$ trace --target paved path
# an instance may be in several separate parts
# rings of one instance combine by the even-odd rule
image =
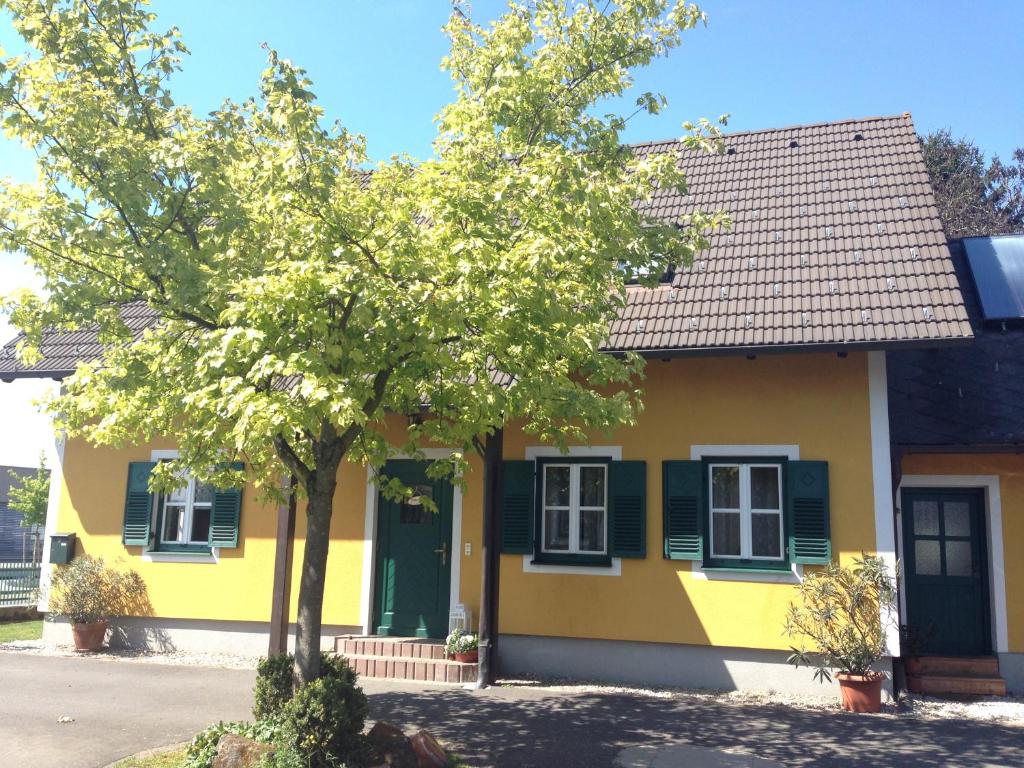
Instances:
[[[498,688],[482,692],[365,680],[373,718],[388,718],[410,729],[425,726],[458,751],[470,765],[504,768],[671,768],[712,766],[711,753],[727,749],[731,754],[719,766],[869,766],[993,768],[1000,765],[1024,768],[1024,729],[976,722],[926,721],[888,716],[863,716],[693,698],[665,699],[628,694],[560,693],[534,688]],[[64,658],[0,652],[0,765],[4,768],[97,768],[129,753],[185,740],[212,721],[248,718],[252,672],[121,661],[108,658]],[[60,716],[74,717],[74,723],[58,724]]]

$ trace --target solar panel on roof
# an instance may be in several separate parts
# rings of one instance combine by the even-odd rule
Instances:
[[[1001,320],[1024,319],[1024,235],[1008,235],[1010,236],[964,238],[963,243],[968,262],[980,298],[983,314],[986,320]]]

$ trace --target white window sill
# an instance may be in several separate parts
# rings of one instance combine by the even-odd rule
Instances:
[[[733,570],[718,568],[705,570],[698,562],[694,561],[691,566],[691,577],[696,580],[754,582],[766,583],[799,584],[803,582],[803,566],[799,564],[793,564],[790,570],[776,573],[761,571],[754,571],[737,568]]]
[[[535,556],[527,553],[523,558],[523,573],[532,573],[599,576],[621,576],[621,558],[616,557],[612,558],[610,566],[557,565],[553,564],[541,564],[532,562]]]
[[[142,553],[141,557],[142,561],[162,563],[197,563],[214,564],[218,562],[218,551],[215,547],[210,553],[170,552],[148,551]]]

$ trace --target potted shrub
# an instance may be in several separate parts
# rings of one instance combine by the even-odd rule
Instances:
[[[72,560],[70,564],[56,567],[50,586],[49,610],[52,614],[66,617],[70,620],[76,651],[93,652],[102,649],[110,617],[141,612],[147,601],[145,583],[135,570],[120,571],[107,567],[102,558],[95,558],[85,555]]]
[[[473,633],[465,633],[460,629],[455,629],[448,636],[446,642],[446,652],[449,657],[453,657],[456,661],[474,663],[478,661],[478,636]]]
[[[790,605],[786,619],[785,634],[810,641],[813,651],[794,647],[788,661],[798,667],[804,665],[815,667],[814,677],[823,683],[832,681],[832,670],[836,670],[844,709],[856,712],[879,712],[881,707],[881,687],[886,675],[872,670],[872,666],[885,655],[885,616],[892,616],[897,584],[881,558],[865,555],[843,568],[834,562],[804,578],[797,600]]]

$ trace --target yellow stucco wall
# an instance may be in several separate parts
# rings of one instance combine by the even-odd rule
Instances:
[[[146,582],[154,616],[169,618],[269,621],[275,548],[276,507],[258,502],[252,487],[243,492],[238,549],[221,549],[219,562],[151,562],[141,559],[142,547],[126,547],[120,542],[128,462],[150,460],[152,449],[170,449],[174,446],[165,442],[127,449],[96,447],[74,438],[65,445],[60,509],[56,526],[57,531],[74,531],[78,536],[78,552],[104,557],[108,562],[137,569]],[[325,592],[325,624],[361,625],[359,589],[362,565],[366,471],[348,464],[340,472],[340,486],[332,527],[333,539],[328,565],[329,580]],[[302,510],[297,514],[292,617],[297,590],[305,528]]]
[[[648,554],[644,560],[623,559],[621,577],[524,573],[522,556],[502,556],[500,629],[504,633],[637,640],[784,649],[789,646],[781,633],[783,612],[794,593],[792,585],[695,579],[688,563],[662,559],[661,461],[690,458],[691,444],[799,444],[801,458],[829,461],[833,551],[843,559],[875,548],[867,355],[810,354],[779,356],[706,358],[650,362],[644,384],[646,406],[636,427],[610,435],[592,435],[592,444],[621,446],[623,459],[645,459],[648,473]],[[148,582],[154,614],[160,617],[267,621],[270,613],[276,510],[257,503],[251,489],[244,492],[239,549],[223,550],[218,564],[143,562],[140,548],[121,545],[121,524],[128,461],[149,459],[152,446],[121,450],[97,448],[72,439],[66,447],[58,529],[78,532],[81,551],[132,564]],[[324,607],[324,624],[360,625],[367,470],[346,463],[340,473]],[[479,460],[475,460],[463,497],[462,538],[452,544],[461,559],[460,598],[479,616],[482,486]],[[535,440],[513,428],[506,430],[505,458],[518,460]],[[301,508],[296,529],[293,602],[296,597],[304,530]],[[466,542],[473,548],[470,557],[462,555]]]
[[[689,563],[662,559],[661,461],[690,458],[691,444],[738,445],[799,444],[801,458],[829,461],[833,551],[843,560],[875,547],[868,390],[867,355],[814,355],[709,358],[651,362],[647,369],[645,409],[636,427],[608,436],[593,435],[593,444],[622,446],[622,459],[644,459],[647,463],[648,507],[647,558],[622,560],[622,577],[524,573],[521,556],[502,556],[500,628],[503,633],[655,641],[659,642],[783,649],[792,645],[782,636],[783,614],[796,589],[786,584],[695,579]],[[523,458],[529,437],[506,433],[505,458]]]
[[[915,454],[902,457],[901,468],[904,475],[998,475],[1001,507],[1001,523],[1003,542],[1003,556],[1007,614],[1008,651],[1019,653],[1024,652],[1024,559],[1020,555],[1024,542],[1024,454]]]

